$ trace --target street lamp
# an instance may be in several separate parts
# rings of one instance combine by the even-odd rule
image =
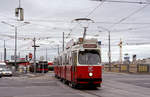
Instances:
[[[108,53],[109,65],[109,71],[111,71],[111,51],[110,38],[110,30],[109,30],[106,28],[99,26],[97,27],[100,28],[108,32],[108,45],[109,43],[108,49]]]
[[[17,55],[17,27],[19,27],[23,26],[27,24],[30,24],[30,22],[24,22],[24,24],[19,26],[13,25],[8,23],[4,21],[1,21],[1,23],[11,26],[11,27],[15,28],[15,51],[14,52],[15,64],[17,70],[17,63],[16,65]]]

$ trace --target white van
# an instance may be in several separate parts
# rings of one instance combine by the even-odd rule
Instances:
[[[3,68],[6,68],[6,63],[2,62],[0,62],[0,70],[3,70]]]

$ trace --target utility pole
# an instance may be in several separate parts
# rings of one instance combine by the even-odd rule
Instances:
[[[111,49],[110,40],[111,42],[110,37],[110,33],[111,31],[109,29],[99,26],[99,28],[103,29],[108,32],[108,55],[109,67],[109,71],[111,71]]]
[[[5,40],[4,41],[4,62],[6,62],[6,51]]]
[[[21,6],[21,0],[19,0],[19,9]]]
[[[46,62],[47,60],[47,47],[46,49]]]
[[[15,61],[15,65],[16,71],[18,67],[16,61],[17,63],[17,26],[15,26],[15,50],[14,55]]]
[[[120,64],[122,64],[122,40],[120,38],[119,48],[120,46]]]
[[[108,54],[109,60],[109,71],[111,71],[111,51],[110,38],[110,31],[108,31],[108,38],[109,42],[108,40],[109,44],[108,42],[109,46],[108,48],[109,48]]]
[[[63,33],[63,52],[64,50],[64,31]]]
[[[33,45],[34,49],[34,72],[36,72],[36,46],[35,45],[36,39],[34,38],[33,42],[34,40],[34,47]]]
[[[35,36],[33,40],[34,44],[32,47],[34,47],[34,73],[36,73],[36,48],[40,46],[37,46],[36,43],[36,39]]]

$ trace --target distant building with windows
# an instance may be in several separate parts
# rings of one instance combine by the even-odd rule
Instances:
[[[15,57],[14,55],[11,55],[11,60],[15,60]],[[19,56],[16,57],[18,59],[21,57]]]
[[[136,63],[139,64],[150,64],[150,58],[143,58],[145,59],[140,59],[136,60]]]

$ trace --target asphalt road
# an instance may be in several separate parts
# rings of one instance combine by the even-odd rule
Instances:
[[[148,75],[143,74],[137,75],[139,74],[133,74],[115,73],[107,72],[103,73],[103,83],[101,88],[93,89],[89,88],[73,89],[59,81],[59,80],[54,78],[54,74],[51,72],[52,73],[42,74],[35,74],[37,75],[31,74],[23,75],[16,77],[6,77],[0,78],[0,97],[150,97],[150,74]]]

